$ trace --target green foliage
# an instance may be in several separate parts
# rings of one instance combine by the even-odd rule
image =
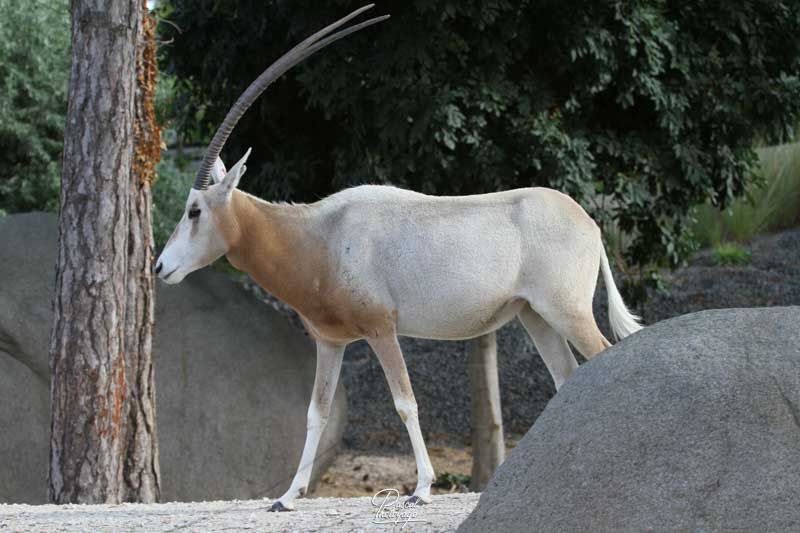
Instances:
[[[206,106],[201,104],[191,113],[185,112],[190,105],[189,96],[193,91],[193,84],[187,80],[180,81],[174,76],[167,73],[159,73],[159,77],[154,101],[157,122],[162,126],[162,140],[169,146],[203,143],[208,141],[215,131],[213,125],[205,118]]]
[[[722,266],[728,265],[730,266],[743,264],[749,262],[751,255],[750,251],[735,243],[725,243],[717,246],[714,249],[712,257],[712,261],[715,265]]]
[[[759,151],[761,164],[760,173],[764,178],[768,186],[760,191],[764,196],[765,200],[771,207],[767,230],[784,229],[796,225],[800,220],[800,144],[793,144],[767,148]]]
[[[720,210],[711,205],[706,204],[696,209],[696,222],[693,228],[694,239],[702,246],[714,246],[729,240],[745,242],[762,232],[784,229],[800,222],[800,143],[758,149],[759,162],[756,172],[760,179],[753,182],[748,188],[744,198],[734,201],[728,209]]]
[[[800,115],[800,4],[787,0],[750,0],[731,4],[701,0],[677,3],[660,0],[458,1],[382,1],[375,13],[391,12],[392,19],[334,45],[275,84],[242,121],[223,155],[232,162],[250,145],[255,146],[245,187],[257,194],[274,199],[313,200],[349,185],[367,182],[387,182],[429,193],[464,194],[535,185],[551,186],[575,197],[604,227],[613,222],[627,235],[626,260],[639,265],[679,263],[690,252],[691,207],[706,202],[724,208],[745,191],[755,161],[754,142],[789,139]],[[174,0],[161,5],[180,33],[162,24],[163,38],[175,41],[164,49],[164,68],[177,76],[184,116],[215,128],[233,101],[268,63],[304,37],[357,6],[358,2],[339,0],[256,1]]]
[[[471,480],[471,476],[466,474],[456,474],[448,472],[443,472],[438,474],[432,486],[440,489],[454,491],[468,491]]]
[[[26,2],[11,0],[0,0],[0,121],[0,207],[8,212],[57,209],[60,166],[60,153],[62,148],[68,87],[70,35],[68,2],[64,0],[33,0]]]
[[[156,121],[161,127],[161,140],[167,146],[174,146],[177,141],[175,106],[176,86],[176,81],[173,76],[163,75],[159,75],[154,96],[154,105],[156,117]]]
[[[194,180],[194,173],[182,166],[174,157],[164,156],[156,168],[157,178],[153,191],[152,226],[156,248],[159,249],[165,245],[177,223],[181,218],[186,207],[186,200],[188,192],[191,188]]]

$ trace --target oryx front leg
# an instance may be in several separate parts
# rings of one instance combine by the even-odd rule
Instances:
[[[414,454],[418,476],[418,482],[413,496],[408,500],[412,502],[427,503],[431,502],[430,493],[431,485],[434,479],[434,471],[427,452],[419,424],[417,406],[402,353],[394,331],[390,333],[366,340],[377,356],[386,376],[397,411],[405,425],[409,434]]]
[[[307,416],[307,435],[299,466],[289,489],[271,506],[270,511],[286,511],[294,509],[294,500],[298,497],[306,494],[320,439],[327,423],[339,377],[345,345],[333,345],[318,340],[317,350],[316,377]]]

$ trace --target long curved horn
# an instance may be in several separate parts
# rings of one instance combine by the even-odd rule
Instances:
[[[200,167],[193,188],[200,190],[208,189],[210,172],[226,141],[239,120],[247,110],[269,85],[290,69],[317,51],[332,43],[357,31],[389,18],[389,15],[373,18],[335,33],[330,34],[335,30],[367,10],[372,8],[375,4],[369,4],[353,12],[309,37],[293,48],[273,63],[248,87],[231,108],[215,134],[207,149]]]

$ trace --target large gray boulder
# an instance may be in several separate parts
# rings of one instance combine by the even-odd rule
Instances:
[[[312,343],[276,312],[253,297],[224,275],[207,269],[191,275],[177,287],[158,284],[155,339],[157,418],[164,500],[190,501],[278,496],[287,488],[299,461],[306,432],[306,411],[314,379],[315,357]],[[57,231],[54,215],[36,213],[0,218],[0,466],[0,502],[40,503],[45,501],[49,440],[48,351]],[[330,421],[319,447],[322,453],[313,480],[329,465],[345,424],[346,399],[342,388],[337,393]]]
[[[800,307],[704,311],[658,323],[630,337],[575,371],[495,476],[473,512],[458,530],[466,532],[562,531],[800,531]]]

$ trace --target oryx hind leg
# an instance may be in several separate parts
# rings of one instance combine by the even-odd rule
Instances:
[[[413,495],[408,501],[415,503],[430,503],[430,489],[434,479],[434,471],[427,452],[419,424],[417,406],[402,353],[395,332],[393,331],[366,340],[376,354],[383,369],[393,398],[396,409],[406,427],[410,437],[414,454],[418,476],[418,482]]]
[[[523,295],[534,312],[565,339],[586,358],[590,359],[611,345],[598,328],[593,311],[593,301],[596,289],[603,247],[599,230],[592,222],[594,235],[588,234],[585,239],[575,241],[563,249],[558,261],[551,262],[539,275],[538,283],[532,282]]]
[[[536,312],[528,304],[517,314],[520,321],[532,339],[540,356],[548,369],[555,383],[556,389],[560,388],[563,383],[578,366],[577,362],[565,338],[554,329]]]
[[[607,348],[611,345],[601,332],[595,320],[590,301],[587,305],[577,308],[565,308],[557,306],[549,306],[536,310],[541,317],[553,328],[573,345],[586,359],[590,359]]]
[[[319,442],[328,420],[339,377],[345,346],[326,343],[321,341],[317,341],[317,356],[315,381],[307,416],[307,434],[299,466],[289,489],[271,506],[270,511],[286,511],[294,509],[294,499],[306,494],[318,448]]]

